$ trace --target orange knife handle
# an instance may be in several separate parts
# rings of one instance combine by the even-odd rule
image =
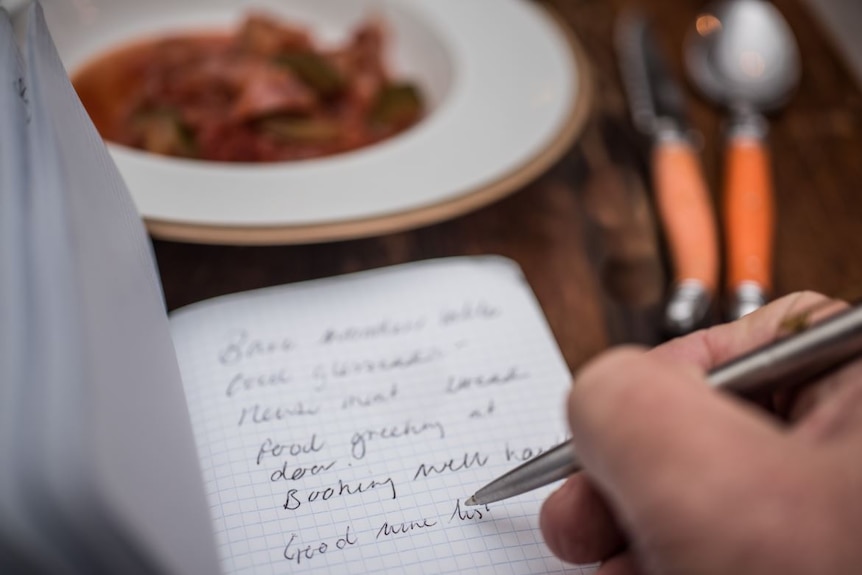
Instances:
[[[674,271],[675,283],[679,284],[691,280],[699,281],[709,294],[714,294],[717,287],[719,271],[718,238],[712,202],[697,155],[692,145],[684,139],[657,142],[653,150],[654,185],[658,210],[664,227]]]
[[[774,233],[774,203],[769,152],[762,137],[741,134],[729,137],[727,149],[727,168],[724,198],[725,226],[728,262],[727,277],[729,290],[735,294],[746,286],[759,288],[765,296],[772,288],[772,256]]]

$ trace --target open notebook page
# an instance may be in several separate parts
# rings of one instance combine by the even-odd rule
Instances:
[[[229,573],[425,572],[430,573],[587,573],[551,557],[536,526],[539,507],[549,488],[485,507],[465,508],[463,501],[482,485],[527,458],[562,441],[566,435],[563,401],[571,378],[537,303],[515,263],[496,257],[435,260],[220,298],[182,309],[172,317],[173,334],[202,465],[223,567]]]

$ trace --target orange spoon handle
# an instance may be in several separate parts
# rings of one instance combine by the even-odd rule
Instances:
[[[727,153],[727,168],[724,202],[728,265],[727,272],[728,287],[733,295],[749,289],[759,289],[765,298],[772,286],[772,255],[774,231],[774,204],[769,152],[762,137],[741,134],[729,137]]]

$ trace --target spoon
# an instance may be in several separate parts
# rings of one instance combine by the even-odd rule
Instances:
[[[766,142],[768,125],[763,113],[777,109],[788,100],[800,77],[799,53],[792,31],[776,8],[766,0],[727,0],[715,4],[697,17],[694,28],[688,35],[685,53],[687,71],[693,81],[706,96],[729,110],[730,118],[727,132],[724,195],[725,233],[727,244],[727,280],[732,299],[729,312],[732,320],[741,317],[764,304],[772,282],[772,248],[774,228],[774,203],[769,151]]]

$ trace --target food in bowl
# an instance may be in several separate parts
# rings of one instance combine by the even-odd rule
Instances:
[[[383,61],[387,37],[383,21],[373,18],[359,25],[344,44],[328,49],[320,48],[308,30],[260,13],[250,13],[234,32],[189,33],[167,36],[126,45],[104,54],[82,67],[71,80],[103,139],[161,155],[229,162],[278,162],[326,156],[360,148],[393,136],[415,125],[424,115],[423,95],[414,83],[392,77]]]

